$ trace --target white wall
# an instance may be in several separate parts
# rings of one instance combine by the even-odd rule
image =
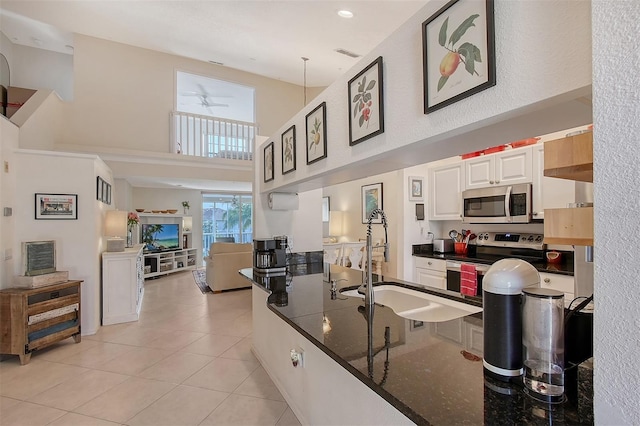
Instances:
[[[640,351],[640,318],[637,298],[640,264],[640,246],[637,236],[640,232],[638,213],[640,209],[640,178],[638,133],[640,135],[640,100],[636,74],[628,71],[640,69],[640,50],[626,48],[640,43],[640,2],[630,2],[595,0],[592,2],[594,87],[594,152],[595,264],[594,279],[596,304],[594,342],[595,367],[595,423],[605,425],[640,424],[640,407],[637,402],[640,385],[640,372],[637,355]]]
[[[11,86],[33,89],[47,89],[54,90],[60,97],[66,101],[73,101],[73,55],[54,52],[22,45],[14,44],[13,49],[14,58],[11,70]]]
[[[169,114],[174,109],[175,97],[175,75],[178,70],[202,75],[251,86],[256,88],[256,118],[261,133],[271,134],[302,106],[302,87],[240,71],[203,62],[76,34],[74,54],[74,101],[70,106],[66,143],[95,147],[106,147],[155,152],[169,152]]]
[[[16,197],[16,180],[17,172],[14,151],[18,148],[19,134],[19,129],[7,119],[3,116],[0,116],[0,188],[1,197],[0,210],[1,212],[6,207],[12,208],[13,212],[11,216],[4,216],[4,214],[0,213],[0,289],[11,287],[13,277],[17,274],[13,257],[19,257],[21,252],[15,252],[16,240],[15,226],[16,220],[16,211],[15,207]],[[8,171],[4,168],[6,164]]]
[[[567,107],[543,121],[523,120],[515,127],[505,124],[485,133],[483,139],[462,137],[466,133],[544,109],[549,111],[567,99],[590,94],[591,72],[590,5],[588,1],[556,0],[552,1],[495,1],[497,85],[426,116],[423,112],[423,77],[421,24],[441,6],[442,2],[430,1],[425,7],[342,76],[273,134],[271,139],[279,142],[281,133],[292,125],[305,130],[305,116],[322,101],[327,102],[327,124],[328,158],[306,166],[305,137],[298,137],[297,170],[284,176],[277,172],[274,181],[260,184],[260,193],[284,187],[315,188],[311,182],[315,176],[325,185],[353,179],[354,170],[359,170],[359,177],[368,176],[374,170],[379,173],[459,154],[465,146],[487,147],[586,123],[592,118],[589,110],[583,123],[566,123],[574,119]],[[385,132],[353,147],[348,145],[348,119],[347,82],[378,56],[383,56]],[[390,153],[403,147],[403,156],[393,158],[404,163],[388,162],[383,154]],[[280,157],[276,156],[275,171],[280,170]],[[276,141],[276,153],[281,144]]]
[[[96,177],[99,173],[106,181],[113,183],[109,170],[105,164],[96,156],[28,150],[18,150],[15,155],[16,189],[14,209],[15,221],[15,240],[13,246],[14,257],[13,261],[16,274],[20,275],[24,273],[21,256],[21,243],[26,241],[55,240],[57,269],[63,271],[69,271],[69,278],[83,280],[82,291],[82,334],[94,334],[100,326],[100,302],[101,298],[100,255],[106,245],[101,237],[104,211],[111,208],[96,200]],[[78,220],[35,220],[35,193],[68,194],[78,194]]]
[[[55,144],[61,142],[64,127],[63,114],[64,105],[60,98],[54,91],[46,90],[39,90],[31,96],[19,110],[11,117],[11,121],[20,127],[20,148],[46,150],[53,150]]]

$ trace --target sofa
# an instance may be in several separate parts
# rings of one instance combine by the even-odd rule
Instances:
[[[253,245],[250,243],[237,243],[215,242],[211,244],[208,256],[204,258],[206,265],[206,283],[215,294],[227,290],[250,287],[252,283],[239,275],[238,270],[245,268],[249,268],[253,266]]]

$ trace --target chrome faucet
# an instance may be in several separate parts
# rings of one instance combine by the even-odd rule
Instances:
[[[373,249],[372,242],[372,227],[371,229],[372,220],[379,215],[381,216],[385,234],[385,241],[383,245],[384,249],[384,258],[385,262],[389,262],[389,248],[387,230],[388,225],[386,215],[381,209],[376,209],[371,212],[368,218],[367,226],[366,249],[367,260],[366,267],[365,283],[363,285],[365,288],[365,305],[369,306],[375,304],[373,287],[372,268],[372,253]],[[379,245],[375,247],[381,247]]]

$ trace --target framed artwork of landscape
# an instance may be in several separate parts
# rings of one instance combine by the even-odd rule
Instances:
[[[362,203],[362,223],[368,223],[368,218],[375,209],[383,209],[382,198],[383,183],[377,183],[375,184],[365,185],[361,187]],[[382,223],[382,219],[379,215],[370,222],[378,224]]]
[[[486,89],[496,84],[495,65],[494,9],[493,0],[452,0],[439,10],[422,24],[423,50],[424,110],[426,115]]]

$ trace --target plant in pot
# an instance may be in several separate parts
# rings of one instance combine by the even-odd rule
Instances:
[[[182,205],[184,210],[184,214],[188,214],[188,211],[190,207],[190,205],[188,201],[182,201]]]

